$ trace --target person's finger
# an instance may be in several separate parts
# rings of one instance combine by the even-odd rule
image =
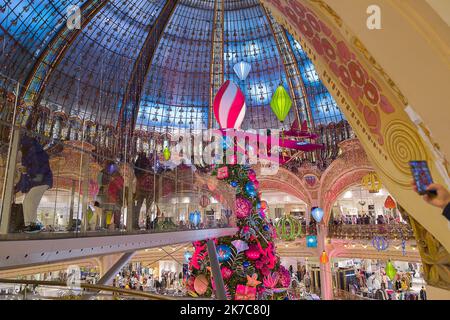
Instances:
[[[426,201],[428,203],[432,202],[431,201],[431,199],[428,195],[424,195],[423,197],[424,201]]]
[[[442,188],[441,185],[433,183],[429,185],[428,185],[426,189],[427,190],[440,190]]]

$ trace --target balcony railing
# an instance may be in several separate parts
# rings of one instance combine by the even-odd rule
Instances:
[[[371,239],[375,236],[384,236],[389,239],[398,240],[406,240],[414,238],[413,232],[411,228],[408,224],[400,223],[393,224],[388,224],[352,225],[342,224],[336,225],[330,223],[328,235],[330,238],[351,239]]]

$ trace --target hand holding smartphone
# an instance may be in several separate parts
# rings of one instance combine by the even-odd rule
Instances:
[[[409,162],[412,174],[419,194],[424,195],[426,194],[431,197],[435,197],[437,194],[436,190],[427,190],[428,186],[433,183],[431,175],[427,162],[425,161],[414,160]]]

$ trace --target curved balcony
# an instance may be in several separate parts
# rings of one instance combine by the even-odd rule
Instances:
[[[347,239],[365,239],[369,240],[376,236],[383,236],[389,239],[396,240],[406,240],[413,239],[414,237],[412,229],[408,224],[398,223],[394,223],[392,224],[366,224],[368,225],[360,224],[330,224],[329,226],[328,237],[332,238]]]

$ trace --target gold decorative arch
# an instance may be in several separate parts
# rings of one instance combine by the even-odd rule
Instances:
[[[427,205],[409,186],[411,178],[408,160],[427,160],[434,180],[439,183],[444,183],[447,178],[444,175],[440,161],[419,134],[418,130],[404,110],[408,101],[399,88],[353,32],[346,27],[345,23],[333,9],[323,0],[291,0],[287,1],[275,0],[262,0],[263,4],[286,29],[299,41],[314,64],[320,77],[340,107],[359,139],[371,162],[383,183],[408,212],[438,240],[448,250],[450,246],[448,223],[438,210]]]

